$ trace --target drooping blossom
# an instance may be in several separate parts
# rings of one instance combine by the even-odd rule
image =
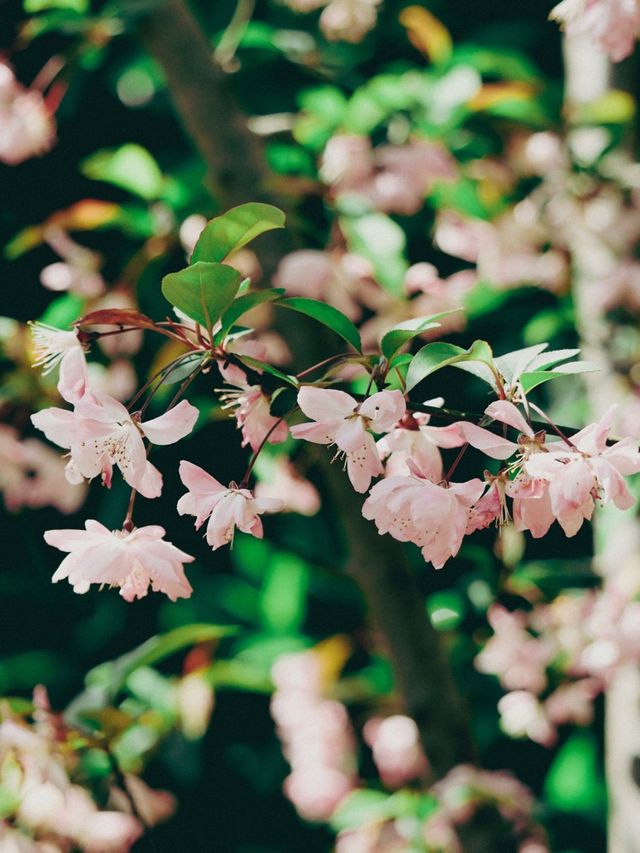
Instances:
[[[126,482],[146,498],[158,497],[162,488],[162,477],[158,469],[148,461],[143,437],[157,445],[167,445],[177,442],[191,432],[198,417],[198,410],[184,400],[157,418],[144,422],[133,416],[121,403],[104,393],[86,391],[78,400],[75,392],[70,393],[65,383],[74,388],[73,377],[62,377],[58,388],[68,401],[74,403],[73,412],[54,407],[35,413],[31,418],[35,427],[42,430],[50,441],[70,451],[66,472],[67,479],[74,484],[100,475],[104,484],[110,488],[114,466],[120,470]],[[78,384],[84,380],[79,365],[76,377]]]
[[[474,479],[464,483],[452,483],[445,485],[437,485],[422,475],[415,467],[411,476],[399,476],[387,478],[374,486],[362,509],[364,517],[374,521],[380,534],[388,533],[399,541],[412,542],[420,547],[425,560],[432,563],[435,569],[442,568],[449,558],[457,555],[463,540],[468,522],[470,507],[478,500],[485,486],[480,479]]]
[[[570,446],[563,442],[557,442],[544,453],[535,453],[528,456],[523,463],[524,470],[529,477],[548,483],[548,500],[553,516],[559,523],[567,536],[575,535],[585,519],[591,519],[596,500],[602,504],[612,503],[620,509],[629,509],[635,502],[623,477],[640,471],[640,455],[637,442],[628,437],[608,446],[607,441],[615,410],[613,406],[597,423],[591,424],[572,437]]]
[[[172,601],[190,597],[192,589],[184,573],[183,564],[191,562],[195,559],[163,539],[166,530],[159,526],[149,526],[120,531],[110,531],[96,520],[86,520],[84,530],[54,530],[45,532],[44,538],[47,543],[68,554],[53,575],[53,582],[68,579],[75,592],[81,594],[87,592],[92,584],[104,584],[118,587],[123,598],[129,602],[147,595],[149,589],[166,594]]]
[[[77,330],[69,331],[62,330],[46,324],[36,322],[30,324],[33,353],[33,367],[42,367],[44,376],[49,373],[58,366],[72,353],[78,350],[84,352],[85,348],[79,338]]]
[[[272,445],[284,442],[288,438],[289,429],[285,420],[274,416],[270,413],[271,398],[259,384],[251,384],[245,371],[234,362],[217,362],[221,374],[230,388],[225,388],[220,397],[224,408],[232,408],[238,425],[242,433],[242,447],[248,444],[255,453],[265,442]],[[265,346],[256,340],[241,341],[230,348],[233,353],[242,354],[262,360],[266,357]]]
[[[284,793],[302,817],[314,821],[327,821],[346,796],[357,784],[357,770],[354,735],[346,708],[343,704],[326,696],[319,655],[314,650],[280,656],[271,670],[275,688],[270,707],[278,736],[282,742],[284,755],[291,766],[291,772],[284,782]]]
[[[90,298],[98,297],[105,291],[105,284],[100,272],[101,259],[98,254],[82,246],[69,237],[65,231],[57,226],[49,226],[44,233],[44,239],[62,259],[44,267],[40,274],[40,280],[44,287],[53,291],[67,291]]]
[[[569,34],[589,33],[598,47],[609,55],[614,62],[620,62],[632,53],[636,39],[640,33],[640,4],[635,0],[562,0],[552,11],[550,16],[564,25]]]
[[[10,165],[16,165],[32,157],[44,155],[53,145],[55,138],[55,123],[40,92],[27,89],[18,82],[10,66],[0,61],[0,161]]]
[[[298,404],[303,413],[313,421],[290,428],[294,437],[320,444],[335,444],[339,454],[345,455],[348,475],[355,490],[363,494],[368,488],[372,478],[384,472],[372,433],[387,433],[406,413],[406,402],[400,391],[383,391],[374,394],[361,403],[345,392],[333,389],[325,389],[303,386],[298,393]]]
[[[365,725],[363,731],[364,739],[371,749],[376,767],[383,783],[390,788],[397,788],[424,775],[428,767],[427,760],[421,747],[418,727],[414,720],[404,715],[396,714],[385,718],[371,718]]]
[[[420,470],[423,475],[434,482],[440,481],[444,473],[440,448],[451,448],[459,446],[465,442],[457,430],[446,427],[437,427],[430,425],[431,416],[423,413],[412,413],[406,415],[391,431],[378,440],[377,446],[381,459],[386,460],[385,476],[407,475],[411,471],[407,463],[410,459]],[[429,405],[443,404],[441,399],[436,401],[427,401]]]
[[[278,512],[282,507],[282,502],[272,498],[256,498],[249,489],[240,487],[233,483],[226,487],[200,467],[183,460],[180,464],[179,471],[180,477],[188,492],[179,499],[177,506],[180,515],[188,514],[196,517],[195,526],[198,530],[207,519],[206,540],[213,550],[233,542],[235,528],[258,538],[263,537],[263,527],[260,514]]]

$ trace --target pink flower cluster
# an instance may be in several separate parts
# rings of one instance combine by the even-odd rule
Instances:
[[[275,689],[271,702],[271,713],[291,771],[284,784],[284,792],[301,816],[310,821],[327,821],[348,793],[357,787],[357,767],[354,736],[347,711],[343,704],[326,696],[319,656],[313,651],[285,655],[279,658],[271,671]]]
[[[10,165],[16,165],[32,157],[43,155],[51,148],[55,140],[55,123],[40,92],[26,89],[16,79],[13,71],[9,65],[0,61],[0,161]]]
[[[520,436],[516,443],[472,423],[458,421],[441,430],[406,415],[405,397],[398,391],[380,391],[361,402],[341,391],[303,386],[298,396],[299,408],[313,421],[291,428],[293,437],[337,447],[337,455],[345,457],[347,472],[355,491],[367,492],[373,478],[385,473],[381,457],[390,457],[385,478],[373,486],[363,506],[363,517],[374,521],[380,533],[420,546],[425,559],[439,569],[458,552],[465,536],[494,522],[501,524],[510,517],[505,498],[512,498],[515,527],[541,538],[556,520],[568,537],[577,534],[584,520],[591,518],[596,502],[628,509],[635,503],[623,477],[640,470],[640,455],[636,442],[629,438],[607,445],[614,409],[609,410],[600,421],[578,432],[571,440],[564,439],[546,444],[543,435],[535,434],[515,404],[502,399],[487,406],[485,416],[518,430]],[[517,459],[496,476],[487,475],[487,483],[477,478],[458,484],[443,479],[438,447],[457,447],[468,444],[494,459],[505,460],[517,454]],[[408,468],[407,474],[394,474],[397,461]],[[372,434],[388,433],[376,445]]]
[[[592,719],[594,698],[605,689],[620,666],[640,660],[640,603],[636,599],[640,591],[637,579],[625,572],[607,581],[602,590],[562,595],[549,604],[538,604],[530,611],[508,611],[500,605],[492,605],[487,616],[494,633],[476,659],[476,667],[482,672],[495,674],[508,692],[498,704],[503,730],[514,737],[527,737],[546,746],[555,742],[557,726],[565,724],[587,725]]]
[[[168,792],[151,790],[139,777],[125,776],[126,791],[112,785],[106,808],[99,808],[86,789],[73,781],[73,754],[64,745],[64,733],[59,733],[46,712],[36,711],[36,722],[31,725],[18,718],[6,717],[0,723],[0,778],[5,796],[2,818],[0,822],[0,849],[25,853],[66,853],[75,848],[91,853],[127,853],[145,830],[170,816],[176,808],[174,798]],[[131,813],[132,800],[145,825]]]
[[[330,139],[324,151],[320,169],[320,176],[336,196],[351,194],[366,199],[373,209],[384,212],[412,215],[422,208],[426,194],[435,181],[456,179],[457,171],[455,162],[443,147],[433,142],[415,140],[403,145],[387,145],[373,148],[369,137],[338,134]]]

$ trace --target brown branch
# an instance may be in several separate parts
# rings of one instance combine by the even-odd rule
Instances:
[[[350,553],[350,573],[363,590],[373,622],[384,637],[407,711],[417,722],[435,775],[438,779],[459,762],[473,760],[470,733],[442,645],[426,614],[422,598],[398,543],[379,535],[361,516],[359,501],[338,470],[327,465],[323,469],[331,499],[344,522]],[[147,49],[163,69],[174,103],[189,135],[206,163],[217,200],[226,205],[256,200],[275,202],[264,190],[268,183],[268,170],[259,142],[251,133],[230,89],[230,80],[214,64],[206,38],[182,0],[169,0],[149,14],[140,32]],[[266,277],[272,273],[279,258],[291,248],[289,233],[282,231],[261,238],[259,254]],[[301,323],[287,326],[288,341],[297,353],[307,352],[313,340],[301,331]]]

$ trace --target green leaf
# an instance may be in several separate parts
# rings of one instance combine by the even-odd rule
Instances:
[[[273,289],[249,292],[237,297],[227,310],[223,314],[221,320],[221,329],[215,334],[214,343],[221,344],[234,324],[245,314],[257,306],[266,302],[273,301],[277,299],[285,293],[285,288]]]
[[[178,272],[166,275],[162,281],[162,293],[171,304],[211,332],[213,325],[232,304],[240,285],[241,275],[238,271],[227,265],[200,261]]]
[[[38,321],[61,329],[68,329],[84,312],[86,303],[85,299],[75,294],[70,293],[66,293],[54,299],[50,304],[49,304]]]
[[[276,377],[289,385],[296,387],[298,387],[297,379],[293,376],[288,375],[271,365],[262,361],[248,356],[244,354],[237,354],[236,357],[247,366],[255,370],[266,372]]]
[[[437,328],[441,325],[438,320],[455,312],[462,309],[454,309],[433,315],[414,318],[399,324],[395,326],[384,335],[381,342],[381,352],[389,361],[400,348],[416,337],[428,330]]]
[[[52,9],[67,9],[72,10],[80,14],[85,14],[90,10],[89,0],[24,0],[23,5],[24,11],[28,14],[33,14]]]
[[[575,732],[559,750],[547,774],[545,781],[545,799],[554,808],[568,812],[581,812],[591,817],[596,813],[604,812],[606,796],[602,778],[602,769],[598,754],[598,749],[593,732]]]
[[[144,147],[133,143],[128,143],[116,149],[105,149],[97,151],[82,162],[81,169],[84,175],[91,179],[112,184],[137,195],[148,201],[154,201],[161,195],[164,183],[164,177],[155,159]]]
[[[89,671],[86,677],[86,683],[89,687],[98,685],[107,689],[111,695],[117,694],[130,674],[138,668],[151,666],[184,649],[201,643],[216,640],[237,634],[238,630],[235,626],[223,626],[204,623],[194,623],[178,627],[162,635],[154,636],[130,652],[112,661],[100,665]]]
[[[335,831],[354,829],[394,818],[409,817],[415,817],[424,806],[424,797],[416,792],[406,789],[389,794],[376,790],[363,788],[354,791],[347,795],[331,818],[331,825]]]
[[[542,384],[554,379],[589,372],[597,372],[599,368],[593,364],[586,362],[572,362],[565,365],[560,365],[552,370],[545,371],[541,370],[522,373],[519,380],[525,394]]]
[[[425,378],[439,369],[451,365],[459,366],[465,362],[478,362],[493,367],[493,358],[491,348],[485,341],[476,340],[468,350],[446,342],[435,342],[426,345],[415,355],[409,367],[407,375],[407,391],[409,391]],[[489,381],[484,375],[480,375],[485,381]]]
[[[220,262],[244,246],[263,233],[284,227],[285,215],[280,209],[270,205],[259,203],[247,203],[233,208],[210,221],[202,232],[196,244],[192,257],[192,264],[199,261]]]
[[[358,352],[362,352],[362,346],[359,333],[355,326],[342,312],[330,305],[305,297],[291,297],[277,301],[277,305],[303,314],[318,321],[336,333],[354,347]]]
[[[389,217],[381,213],[372,213],[357,217],[341,217],[340,226],[345,234],[350,250],[366,258],[372,265],[376,279],[391,293],[398,296],[403,293],[405,275],[408,268],[408,263],[405,257],[406,238],[404,230]]]

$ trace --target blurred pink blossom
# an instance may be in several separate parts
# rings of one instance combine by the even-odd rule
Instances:
[[[0,161],[10,165],[16,165],[32,157],[44,155],[52,146],[55,140],[55,123],[40,92],[23,87],[16,79],[12,69],[4,62],[0,61]]]

